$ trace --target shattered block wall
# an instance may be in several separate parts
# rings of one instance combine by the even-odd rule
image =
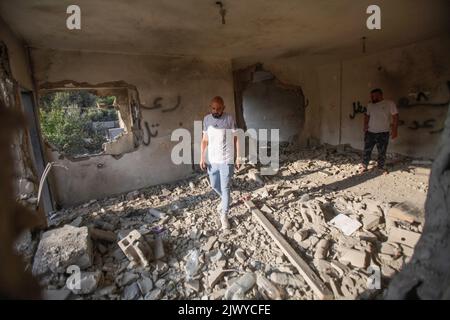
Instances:
[[[442,132],[447,112],[447,107],[450,101],[450,61],[447,56],[450,49],[450,40],[447,36],[373,54],[370,54],[370,48],[366,54],[359,58],[344,60],[340,63],[331,63],[318,68],[318,72],[321,112],[321,141],[332,144],[351,144],[354,148],[363,149],[363,114],[370,98],[370,91],[374,88],[382,88],[384,92],[384,97],[395,102],[399,110],[400,117],[399,138],[390,142],[389,151],[416,157],[433,158],[436,153],[439,137]]]
[[[213,96],[221,95],[229,107],[227,111],[234,114],[234,107],[231,63],[227,60],[201,60],[193,58],[184,58],[77,52],[33,49],[31,54],[34,66],[35,76],[39,86],[66,81],[73,81],[93,85],[109,82],[120,81],[136,88],[142,117],[143,143],[134,151],[117,156],[105,155],[95,156],[80,161],[60,160],[69,170],[55,168],[52,173],[51,181],[56,187],[59,204],[66,206],[97,198],[180,179],[192,173],[192,165],[174,165],[171,160],[172,147],[178,143],[170,140],[173,129],[186,128],[193,134],[194,120],[201,120],[209,111],[209,101]]]

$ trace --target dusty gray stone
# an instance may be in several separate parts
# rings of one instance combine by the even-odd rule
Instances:
[[[127,300],[137,300],[140,296],[140,290],[136,282],[125,287],[123,291],[122,298],[122,299]]]
[[[87,227],[78,228],[66,224],[64,227],[48,231],[43,234],[36,253],[34,259],[32,271],[35,276],[51,273],[65,273],[68,266],[73,265],[77,265],[82,270],[91,266],[93,262],[93,257],[92,244]]]

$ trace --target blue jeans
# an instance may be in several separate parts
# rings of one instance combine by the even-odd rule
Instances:
[[[230,191],[230,180],[234,172],[234,164],[208,164],[208,172],[210,180],[210,183],[214,191],[219,195],[221,199],[222,209],[222,214],[227,214],[229,210],[230,202],[231,204]]]

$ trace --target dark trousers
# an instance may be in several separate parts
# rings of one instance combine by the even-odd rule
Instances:
[[[369,163],[373,149],[375,145],[377,146],[378,156],[378,168],[383,168],[385,163],[387,149],[389,141],[389,132],[373,133],[368,131],[365,133],[364,144],[363,159],[363,163],[366,167]]]

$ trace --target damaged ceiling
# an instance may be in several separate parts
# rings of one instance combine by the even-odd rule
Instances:
[[[275,1],[269,0],[222,0],[226,12],[224,25],[215,0],[182,1],[176,0],[135,0],[131,2],[115,0],[104,1],[77,0],[81,10],[81,30],[69,31],[66,27],[66,8],[73,3],[66,0],[45,0],[41,1],[23,0],[10,1],[0,0],[0,14],[9,26],[32,47],[56,49],[178,56],[216,57],[234,59],[238,58],[261,57],[271,58],[301,56],[353,55],[361,54],[362,48],[361,38],[366,35],[368,52],[411,43],[441,34],[449,28],[448,16],[450,2],[446,0],[434,0],[432,7],[428,1],[416,0],[377,1],[382,11],[382,30],[370,31],[366,28],[366,9],[373,1],[342,0],[338,1],[294,0]]]

